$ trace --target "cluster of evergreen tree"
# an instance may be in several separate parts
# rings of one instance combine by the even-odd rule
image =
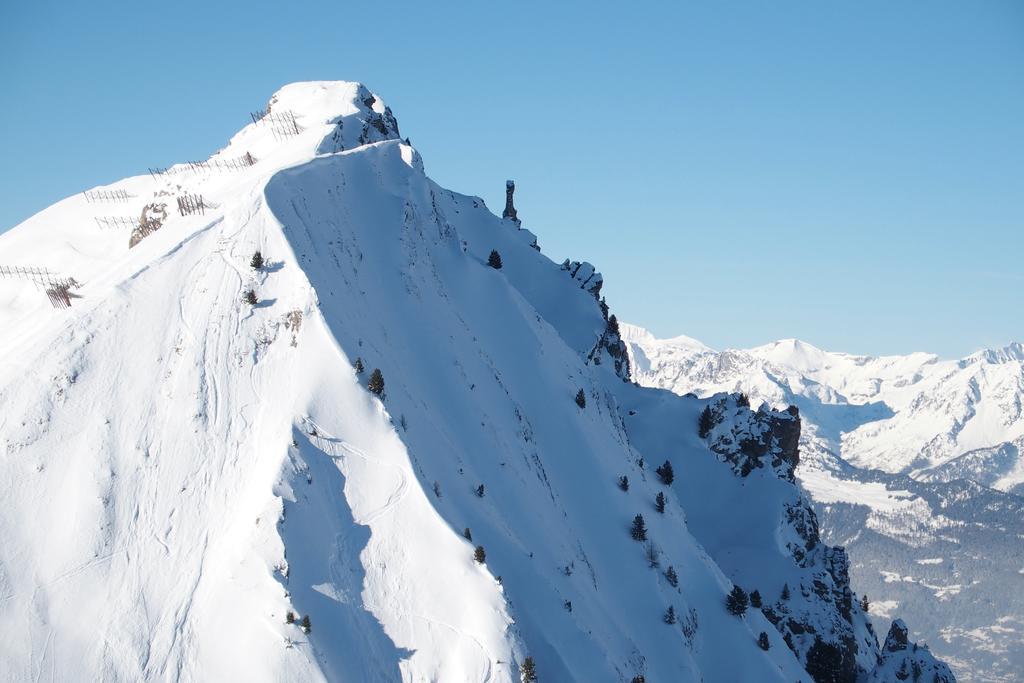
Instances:
[[[248,289],[245,293],[243,298],[246,303],[254,307],[258,302],[258,297],[253,289]]]
[[[484,547],[482,545],[478,545],[475,549],[474,554],[474,558],[476,562],[480,564],[484,564],[486,559],[486,555]]]
[[[367,385],[368,390],[380,397],[383,397],[385,386],[383,375],[379,368],[375,368],[372,372]]]
[[[855,671],[852,662],[846,662],[842,651],[838,646],[824,641],[817,637],[807,653],[806,660],[806,669],[809,675],[816,681],[839,681],[852,680],[851,674]]]
[[[264,258],[260,250],[256,250],[253,255],[251,259],[250,264],[251,268],[255,270],[259,270],[263,268],[264,264]]]
[[[678,576],[674,567],[670,565],[667,569],[665,573],[666,579],[671,586],[676,587],[678,586]]]
[[[663,465],[656,468],[656,473],[662,482],[667,486],[671,486],[674,480],[674,472],[670,461],[666,460]]]
[[[647,530],[644,518],[641,514],[637,514],[633,521],[631,529],[631,535],[634,540],[641,541],[647,541]]]
[[[528,656],[525,659],[520,669],[521,679],[522,683],[534,683],[538,680],[536,670],[536,666],[533,658]]]
[[[619,488],[623,491],[629,491],[629,480],[626,475],[622,475],[618,480],[618,484]]]
[[[586,398],[583,389],[579,389],[578,393],[576,394],[575,401],[576,403],[581,409],[586,407]]]
[[[710,406],[706,406],[699,416],[699,434],[700,438],[705,439],[709,436],[711,430],[714,426],[714,418]]]
[[[730,613],[741,617],[746,611],[748,607],[748,598],[747,593],[738,585],[733,587],[726,599],[726,605]]]
[[[766,632],[762,631],[759,635],[758,640],[758,644],[761,649],[766,651],[770,649],[770,644],[768,636]]]

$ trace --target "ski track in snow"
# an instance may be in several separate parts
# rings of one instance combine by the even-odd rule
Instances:
[[[314,431],[306,431],[308,438],[315,439],[315,443],[321,451],[333,459],[343,459],[344,455],[337,452],[339,449],[350,455],[360,458],[366,462],[374,465],[388,468],[397,473],[399,478],[399,483],[390,493],[386,502],[380,507],[354,520],[357,524],[367,526],[382,515],[392,510],[404,499],[408,491],[408,473],[405,467],[377,458],[371,457],[360,449],[342,439],[329,435],[309,417],[304,420]]]

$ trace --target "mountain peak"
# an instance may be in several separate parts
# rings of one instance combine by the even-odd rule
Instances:
[[[1024,344],[1017,342],[1013,342],[1003,347],[995,349],[986,349],[979,351],[965,359],[967,362],[975,360],[991,364],[999,364],[1024,361]]]
[[[288,110],[297,114],[317,116],[326,120],[338,117],[372,110],[383,115],[385,108],[383,101],[365,85],[359,82],[343,81],[299,81],[284,85],[271,96],[266,109],[267,114]]]

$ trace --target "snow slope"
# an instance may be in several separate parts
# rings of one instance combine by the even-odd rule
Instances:
[[[960,361],[941,361],[927,354],[874,358],[826,352],[798,340],[785,340],[748,350],[714,351],[694,340],[658,340],[642,328],[622,324],[635,376],[643,384],[706,397],[721,391],[746,391],[754,405],[798,405],[802,419],[800,482],[813,499],[826,538],[849,548],[854,587],[872,597],[875,626],[882,629],[899,613],[951,663],[961,680],[1012,681],[1024,665],[1024,601],[1020,597],[1020,539],[1024,537],[1024,500],[1001,491],[1021,491],[1021,402],[1024,390],[1020,345],[980,352]]]
[[[543,681],[812,680],[805,668],[809,638],[787,648],[785,630],[758,609],[733,617],[723,603],[734,581],[775,593],[782,582],[793,587],[795,622],[816,624],[822,643],[853,635],[859,675],[870,675],[880,650],[862,613],[840,615],[846,573],[824,546],[800,562],[793,556],[794,526],[786,511],[804,501],[787,473],[765,470],[743,477],[694,433],[696,416],[706,403],[632,385],[622,343],[598,303],[600,277],[589,264],[556,264],[539,252],[533,234],[490,213],[480,199],[449,192],[428,179],[417,151],[399,138],[397,121],[379,98],[357,83],[314,82],[288,85],[273,96],[264,119],[246,126],[211,159],[112,184],[59,202],[0,237],[0,265],[39,268],[74,281],[69,309],[50,308],[37,280],[0,279],[0,495],[0,667],[4,680],[515,681],[525,656],[532,656]],[[162,216],[168,215],[141,241],[97,218]],[[646,465],[669,457],[691,472],[664,488]],[[629,532],[635,514],[644,513],[659,567]],[[769,419],[728,403],[737,430]],[[365,389],[372,369],[381,369],[386,389],[379,398]],[[177,201],[201,197],[204,211],[182,215]],[[669,496],[664,515],[651,508],[659,490]],[[502,270],[485,265],[492,248],[502,254]],[[833,589],[817,595],[811,586],[826,575]],[[258,271],[248,265],[257,248],[268,260]],[[310,616],[309,634],[287,616]],[[668,564],[678,571],[678,587],[664,576]],[[624,474],[634,483],[626,493],[615,485]],[[486,550],[485,563],[474,562],[474,545]],[[671,625],[662,618],[669,606],[680,618]],[[768,633],[769,650],[757,646],[760,632]]]

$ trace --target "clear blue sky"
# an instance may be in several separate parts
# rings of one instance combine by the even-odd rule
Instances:
[[[589,259],[605,273],[607,299],[620,318],[647,326],[660,335],[690,334],[716,347],[742,347],[795,336],[828,349],[877,354],[928,350],[950,357],[1024,338],[1024,4],[1021,0],[820,2],[472,3],[262,2],[61,2],[0,2],[0,231],[60,198],[97,184],[215,151],[284,83],[301,79],[362,80],[390,104],[436,180],[454,190],[482,196],[500,212],[505,177],[516,178],[519,213],[551,258]]]

